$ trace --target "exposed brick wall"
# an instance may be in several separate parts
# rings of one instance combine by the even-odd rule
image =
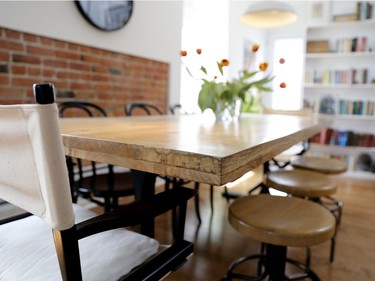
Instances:
[[[143,58],[123,54],[35,35],[16,31],[0,27],[0,104],[28,103],[33,102],[32,83],[54,83],[58,95],[57,102],[72,100],[77,100],[94,102],[106,109],[110,115],[124,115],[124,105],[130,102],[139,101],[145,101],[155,104],[165,112],[167,111],[168,93],[168,75],[169,71],[168,64]]]

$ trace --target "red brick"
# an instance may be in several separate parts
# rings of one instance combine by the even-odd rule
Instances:
[[[7,52],[0,52],[0,60],[1,62],[8,61],[9,61],[10,57],[10,54]]]
[[[51,46],[53,45],[54,40],[44,37],[42,37],[41,36],[40,41],[42,44],[42,45]]]
[[[66,42],[58,40],[55,40],[54,43],[56,47],[65,49],[67,46]]]
[[[20,39],[20,33],[12,30],[5,30],[5,34],[7,38],[16,39]]]
[[[56,73],[56,77],[60,79],[65,79],[69,78],[69,74],[65,71],[59,71]]]
[[[27,46],[26,51],[27,49],[27,53],[39,55],[46,56],[55,56],[55,51],[53,49],[44,47],[31,46]]]
[[[26,74],[26,67],[22,65],[13,65],[11,68],[11,72],[14,74]]]
[[[66,68],[67,66],[67,62],[62,60],[46,59],[43,61],[43,64],[46,66],[48,66],[62,68]]]
[[[9,84],[9,77],[4,75],[0,75],[0,84],[3,85]]]
[[[93,72],[102,73],[108,73],[108,67],[106,66],[93,66],[92,69]]]
[[[17,87],[11,86],[6,86],[3,84],[1,84],[0,87],[0,96],[10,96],[8,97],[14,96],[16,98],[20,96],[22,96],[24,91],[16,88]]]
[[[58,79],[60,80],[50,80],[45,82],[48,82],[53,83],[55,87],[56,90],[65,89],[71,90],[70,89],[69,84],[65,81]]]
[[[12,78],[11,81],[12,85],[19,86],[30,86],[30,87],[35,83],[39,83],[41,82],[37,81],[33,78],[28,78],[24,77],[26,78]]]
[[[99,92],[98,97],[100,100],[107,100],[112,98],[113,96],[113,94],[107,93]]]
[[[27,74],[31,76],[39,76],[41,73],[41,69],[39,68],[32,67],[28,67],[27,70]]]
[[[85,90],[93,88],[91,87],[92,86],[87,83],[73,82],[72,84],[71,82],[71,87],[75,89],[85,89]]]
[[[90,66],[86,64],[81,63],[77,63],[74,62],[70,63],[69,64],[69,68],[73,70],[88,71],[90,70]]]
[[[23,51],[24,49],[24,48],[23,44],[14,42],[12,42],[4,40],[0,40],[0,49],[3,49],[7,51]]]
[[[61,58],[73,60],[78,60],[80,59],[80,55],[77,53],[76,53],[69,51],[56,50],[55,55],[56,53],[56,57]]]
[[[40,64],[41,60],[39,57],[35,56],[26,55],[20,54],[13,54],[13,62],[21,63],[36,64]]]
[[[50,69],[44,69],[42,72],[42,76],[48,78],[54,77],[55,75],[55,71]]]
[[[79,46],[77,44],[69,43],[68,44],[68,49],[71,50],[79,50]]]
[[[97,63],[101,63],[101,58],[100,56],[86,55],[82,55],[81,58],[82,61],[87,62]]]
[[[38,36],[30,34],[25,33],[24,32],[23,37],[26,42],[37,42],[38,40]]]

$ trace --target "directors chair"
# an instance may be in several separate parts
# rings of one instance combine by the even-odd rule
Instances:
[[[0,281],[25,280],[66,280],[70,281],[89,280],[159,280],[171,271],[181,266],[192,253],[193,245],[183,239],[187,200],[194,195],[192,190],[182,188],[170,190],[159,194],[145,202],[134,202],[99,216],[84,208],[72,203],[68,175],[60,130],[57,105],[53,103],[53,84],[40,84],[34,86],[38,104],[8,105],[0,105],[0,130],[4,133],[0,139],[0,198],[33,214],[29,217],[5,223],[0,225]],[[168,247],[161,247],[157,240],[125,229],[125,227],[137,225],[142,221],[162,214],[173,208],[177,208],[181,224],[175,234],[172,245]]]

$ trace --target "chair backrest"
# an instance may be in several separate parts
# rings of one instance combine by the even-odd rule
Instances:
[[[154,115],[155,113],[161,115],[163,115],[163,113],[157,106],[148,103],[134,102],[135,103],[130,103],[126,105],[124,109],[125,113],[125,115],[130,116],[138,114]]]
[[[104,116],[102,117],[107,117],[107,112],[101,107],[96,104],[88,102],[78,101],[66,101],[68,102],[63,102],[59,103],[58,107],[59,109],[59,116],[62,117],[78,117],[82,116],[97,117]]]
[[[58,110],[56,104],[25,104],[23,105],[0,105],[0,131],[4,133],[0,139],[0,153],[1,157],[0,166],[0,197],[11,203],[24,209],[29,212],[38,216],[48,223],[53,228],[61,230],[67,229],[74,225],[74,216],[64,153],[59,127]],[[61,209],[66,210],[61,213]]]
[[[58,107],[59,111],[59,117],[63,118],[66,117],[108,117],[107,112],[103,108],[96,104],[88,102],[80,101],[68,101],[59,103]],[[78,167],[78,176],[79,176],[78,180],[81,181],[84,179],[84,166],[88,166],[80,159],[76,159]],[[89,170],[90,174],[96,176],[97,170],[96,163],[93,161],[91,161],[91,167]],[[114,174],[112,165],[104,165],[103,167],[107,168],[110,175],[108,178],[109,183]],[[71,165],[68,166],[71,177],[74,177],[74,172]],[[70,182],[75,182],[72,178]],[[112,183],[108,187],[113,187]],[[93,185],[94,190],[96,185]]]

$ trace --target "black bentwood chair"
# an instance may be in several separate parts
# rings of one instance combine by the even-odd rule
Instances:
[[[57,105],[53,103],[53,84],[48,84],[34,85],[37,101],[44,104],[0,105],[0,130],[5,133],[0,140],[0,198],[5,200],[30,212],[32,216],[0,225],[0,277],[1,281],[26,280],[66,280],[71,281],[90,280],[159,280],[171,271],[177,269],[193,251],[193,245],[183,239],[187,200],[193,196],[193,191],[183,188],[165,191],[146,202],[135,202],[99,216],[84,208],[72,203],[69,182],[60,130]],[[155,239],[124,229],[124,227],[138,224],[142,221],[159,215],[173,208],[178,208],[181,222],[172,245],[168,247],[160,247]]]
[[[118,207],[118,199],[122,197],[134,195],[133,176],[129,169],[114,166],[103,163],[90,162],[89,165],[83,165],[82,160],[78,159],[68,158],[71,178],[71,185],[73,185],[73,192],[75,197],[78,195],[95,203],[103,207],[106,212],[110,210]],[[59,112],[59,116],[62,118],[71,116],[74,117],[107,117],[107,112],[99,106],[93,103],[78,101],[67,101],[58,104]]]

